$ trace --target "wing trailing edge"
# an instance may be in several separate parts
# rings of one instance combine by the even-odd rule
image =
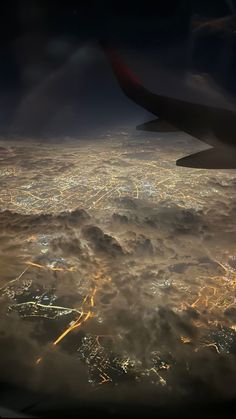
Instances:
[[[211,149],[204,150],[190,155],[177,160],[176,165],[179,166],[192,168],[211,169],[236,169],[236,150],[230,150],[222,148],[209,148]]]

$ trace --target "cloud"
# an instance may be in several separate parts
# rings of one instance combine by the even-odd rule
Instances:
[[[0,213],[0,226],[4,229],[10,231],[21,232],[25,232],[29,231],[34,232],[42,230],[45,233],[49,231],[60,229],[64,230],[81,226],[84,222],[88,221],[90,217],[86,211],[82,209],[76,209],[70,212],[62,212],[57,215],[49,214],[25,215],[12,212],[7,210]]]
[[[130,198],[125,208],[122,204],[105,220],[79,209],[54,215],[45,214],[28,216],[7,212],[1,212],[0,224],[5,228],[1,243],[2,250],[7,248],[10,238],[32,232],[39,235],[47,232],[47,253],[34,255],[33,244],[26,242],[24,252],[33,255],[32,260],[46,266],[54,261],[64,267],[75,266],[74,272],[56,272],[45,269],[30,270],[24,279],[32,279],[32,288],[26,293],[23,289],[20,298],[39,294],[51,287],[55,296],[53,304],[72,306],[80,309],[83,299],[87,297],[85,310],[89,309],[91,291],[96,286],[92,311],[96,314],[79,331],[74,333],[60,346],[54,350],[49,343],[40,344],[40,333],[45,336],[45,331],[52,328],[55,335],[60,333],[66,326],[62,318],[55,324],[40,322],[39,329],[17,317],[2,316],[0,337],[4,363],[14,367],[9,375],[5,366],[3,378],[11,382],[52,393],[76,397],[77,382],[80,375],[79,393],[90,398],[86,365],[76,358],[76,351],[81,341],[81,336],[86,336],[90,333],[96,336],[106,334],[112,337],[106,351],[111,349],[118,359],[128,358],[134,363],[125,385],[120,382],[117,391],[107,387],[99,392],[101,399],[139,396],[143,401],[158,395],[180,400],[209,397],[227,398],[235,395],[235,333],[231,327],[235,320],[234,309],[225,310],[221,317],[225,323],[225,329],[221,330],[218,326],[209,326],[208,320],[214,318],[210,310],[190,307],[190,303],[197,300],[200,286],[207,285],[207,280],[202,280],[200,276],[222,275],[222,267],[198,244],[208,242],[207,233],[215,234],[215,226],[210,216],[201,210],[181,208],[172,203],[165,202],[153,205],[144,201]],[[44,362],[36,368],[33,363],[39,352],[43,354]],[[167,383],[163,388],[154,367]],[[7,354],[11,345],[16,348],[16,354]],[[229,262],[234,270],[234,260],[229,257]],[[141,372],[150,370],[150,376]],[[16,253],[20,249],[17,242]],[[224,227],[219,224],[219,230]]]
[[[57,254],[59,253],[64,256],[68,257],[68,256],[72,257],[76,256],[77,258],[82,257],[82,252],[83,252],[82,248],[81,243],[78,237],[74,236],[67,237],[66,235],[61,235],[57,237],[56,237],[51,240],[50,245],[51,250]]]
[[[123,250],[121,246],[115,238],[103,232],[102,229],[96,226],[92,225],[87,225],[82,229],[82,233],[86,240],[88,240],[95,251],[99,253],[104,253],[105,255],[112,256],[120,256],[124,254]]]

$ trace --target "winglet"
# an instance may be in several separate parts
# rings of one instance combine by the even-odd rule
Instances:
[[[153,94],[144,87],[139,79],[125,64],[114,49],[109,46],[104,42],[100,42],[100,45],[108,59],[119,84],[125,95],[137,104],[142,107],[146,109],[150,112],[156,114],[155,110],[153,108]]]
[[[127,85],[133,85],[137,86],[142,84],[141,83],[138,77],[126,66],[117,53],[114,49],[110,47],[104,42],[100,42],[100,46],[101,46],[109,61],[120,85],[122,86]]]

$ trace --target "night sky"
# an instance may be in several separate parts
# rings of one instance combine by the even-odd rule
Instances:
[[[1,99],[0,129],[3,134],[9,134],[38,136],[88,134],[88,126],[95,129],[106,126],[113,126],[116,122],[136,123],[138,119],[144,122],[146,115],[144,111],[124,100],[117,87],[105,58],[98,45],[99,40],[104,40],[121,51],[128,63],[141,77],[145,85],[155,91],[162,89],[164,94],[198,100],[198,96],[179,86],[179,79],[186,79],[186,73],[208,74],[218,84],[215,90],[225,89],[225,93],[219,99],[219,106],[223,96],[234,96],[236,88],[234,78],[236,64],[233,55],[235,41],[233,33],[226,36],[224,30],[198,29],[197,26],[208,20],[232,15],[235,1],[179,1],[133,2],[75,2],[44,2],[32,0],[2,2],[0,8],[1,54],[0,77]],[[207,90],[205,96],[199,99],[207,102],[209,96]],[[227,60],[222,54],[222,50],[227,52]],[[64,113],[64,122],[62,122],[60,114]]]

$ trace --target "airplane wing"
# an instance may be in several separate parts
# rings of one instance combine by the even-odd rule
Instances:
[[[220,148],[216,147],[201,151],[185,157],[181,158],[176,162],[177,166],[206,169],[236,169],[236,155],[230,151],[225,151]]]
[[[155,115],[161,120],[180,130],[213,146],[218,152],[203,154],[197,154],[192,160],[189,156],[184,159],[177,160],[177,165],[193,167],[218,168],[219,164],[219,156],[221,156],[221,166],[224,168],[235,168],[236,164],[236,144],[233,142],[236,141],[236,111],[189,102],[153,93],[144,87],[141,82],[121,60],[117,54],[113,49],[102,46],[112,66],[114,73],[123,92],[133,101]],[[200,164],[204,155],[204,163]],[[155,131],[154,126],[152,123],[152,131]],[[145,124],[143,124],[141,129],[145,129]],[[150,124],[147,124],[148,130],[150,130]],[[226,148],[224,143],[228,143]],[[232,155],[228,159],[228,154]]]

